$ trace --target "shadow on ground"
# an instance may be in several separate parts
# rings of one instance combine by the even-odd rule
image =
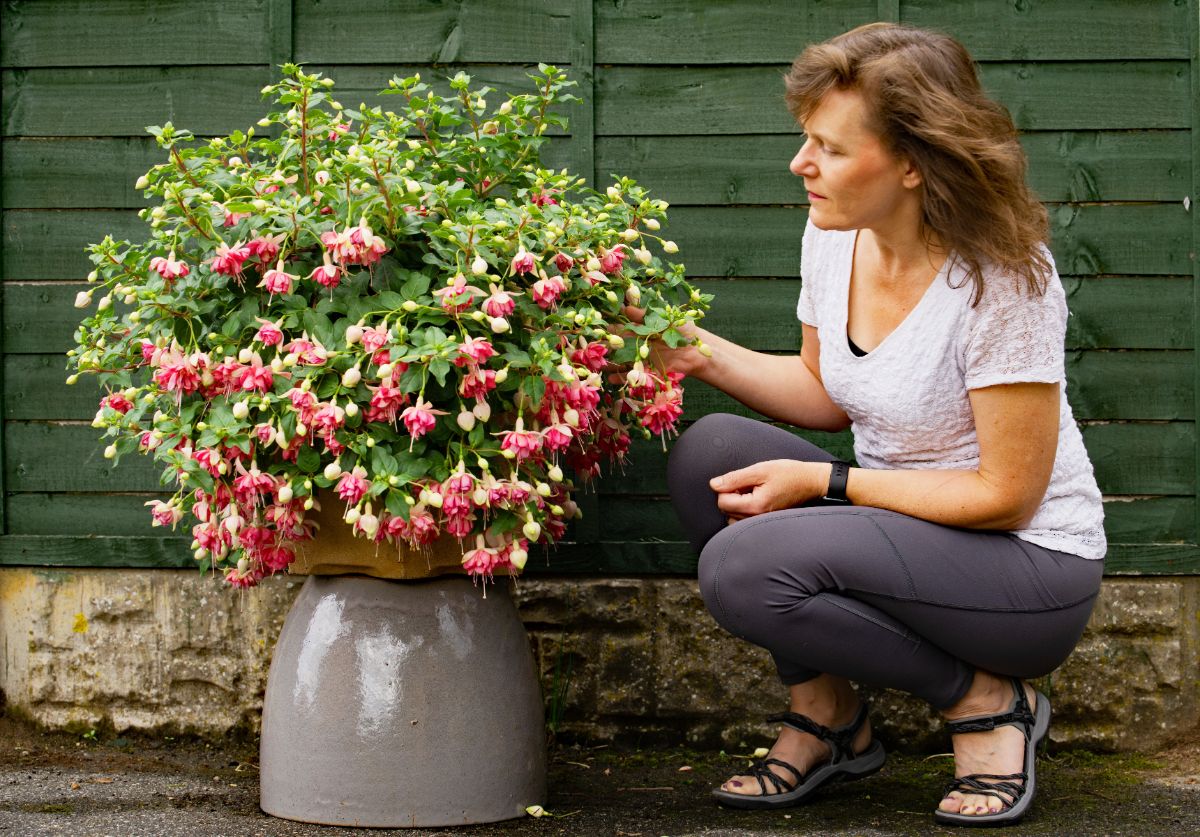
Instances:
[[[952,767],[949,757],[892,756],[883,771],[862,783],[825,788],[812,803],[785,811],[743,812],[719,808],[710,801],[708,790],[747,761],[740,755],[665,748],[647,751],[560,747],[551,750],[549,816],[467,828],[395,830],[367,830],[320,827],[274,819],[258,810],[257,754],[253,744],[200,742],[148,737],[101,739],[41,732],[0,717],[0,833],[7,835],[118,835],[190,836],[401,834],[410,836],[464,834],[474,837],[562,835],[756,837],[775,835],[928,835],[963,833],[934,825],[930,812]],[[1031,835],[1200,835],[1200,736],[1195,736],[1156,756],[1097,755],[1075,750],[1040,758],[1038,799],[1033,812],[1020,826],[1001,833]]]

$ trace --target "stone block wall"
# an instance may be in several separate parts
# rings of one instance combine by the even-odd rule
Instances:
[[[82,731],[94,727],[216,736],[256,733],[271,649],[300,581],[279,576],[250,591],[232,592],[190,570],[57,570],[0,568],[0,685],[10,713],[50,728]],[[676,743],[729,748],[767,744],[770,729],[761,718],[782,708],[783,694],[766,653],[727,636],[706,613],[693,580],[656,578],[535,578],[520,579],[515,594],[542,677],[549,719],[560,738],[647,746]],[[1200,712],[1200,578],[1109,578],[1083,641],[1065,665],[1042,684],[1055,704],[1054,742],[1102,749],[1151,749],[1198,725]],[[892,745],[925,750],[946,746],[938,721],[921,702],[893,691],[871,693],[877,730]]]

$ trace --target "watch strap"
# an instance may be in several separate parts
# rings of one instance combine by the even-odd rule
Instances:
[[[850,502],[846,493],[850,464],[844,461],[835,460],[831,463],[832,467],[828,487],[825,495],[822,499],[828,502],[847,504]]]

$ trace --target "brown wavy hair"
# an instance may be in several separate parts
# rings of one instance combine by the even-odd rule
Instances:
[[[922,232],[928,244],[935,240],[963,264],[974,287],[973,306],[983,294],[983,266],[992,265],[1023,282],[1032,294],[1042,294],[1052,266],[1042,245],[1048,238],[1047,211],[1025,183],[1027,161],[1008,110],[984,94],[973,59],[961,43],[943,33],[890,23],[872,23],[811,46],[798,57],[785,77],[787,106],[798,122],[803,123],[830,90],[855,90],[865,97],[870,127],[893,154],[914,164],[922,176]]]

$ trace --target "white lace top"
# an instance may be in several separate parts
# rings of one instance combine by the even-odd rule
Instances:
[[[809,223],[804,233],[801,270],[803,282],[797,313],[802,322],[817,328],[820,341],[820,373],[829,396],[851,418],[857,462],[860,467],[887,469],[977,469],[980,452],[967,391],[999,384],[1023,382],[1061,383],[1058,450],[1046,495],[1028,527],[1012,533],[1017,537],[1044,547],[1092,559],[1103,559],[1106,549],[1101,498],[1084,445],[1065,395],[1064,343],[1067,315],[1064,291],[1055,272],[1043,297],[1031,295],[1009,277],[985,275],[985,292],[977,307],[970,307],[973,285],[950,258],[914,309],[880,345],[862,357],[850,352],[847,331],[848,295],[856,232],[822,231]]]

